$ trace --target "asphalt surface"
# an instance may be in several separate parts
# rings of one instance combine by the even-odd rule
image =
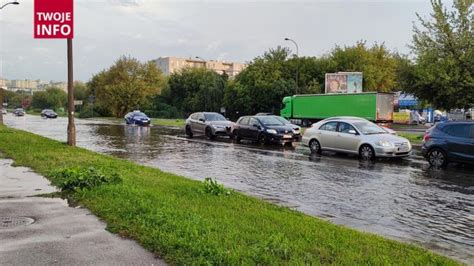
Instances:
[[[133,161],[198,180],[211,176],[228,187],[251,195],[353,228],[420,245],[470,264],[474,264],[474,167],[452,164],[446,170],[431,169],[425,159],[416,152],[408,158],[396,160],[378,160],[374,162],[359,161],[357,157],[324,152],[321,156],[310,155],[308,148],[300,145],[288,146],[271,145],[262,146],[247,142],[237,144],[222,137],[213,142],[198,136],[188,140],[184,135],[184,130],[180,128],[172,129],[158,126],[146,127],[127,126],[120,123],[77,119],[77,146]],[[7,125],[62,141],[66,140],[67,119],[61,118],[53,120],[30,116],[19,118],[7,115],[5,119]]]
[[[23,167],[12,167],[13,160],[0,158],[0,265],[165,265],[165,263],[157,258],[133,241],[124,239],[105,230],[106,225],[84,208],[69,207],[66,201],[58,198],[35,197],[35,195],[57,191],[50,185],[48,180]]]

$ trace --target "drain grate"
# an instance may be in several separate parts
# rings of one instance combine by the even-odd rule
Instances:
[[[9,228],[18,226],[27,225],[34,223],[35,220],[33,218],[27,217],[0,217],[0,229],[3,228]]]

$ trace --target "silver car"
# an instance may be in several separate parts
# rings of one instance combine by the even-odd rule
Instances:
[[[314,124],[304,132],[302,143],[310,148],[311,152],[318,153],[325,150],[359,155],[363,159],[369,160],[378,157],[404,157],[410,155],[412,147],[409,141],[402,137],[391,134],[385,129],[367,120],[358,118],[346,117],[342,118],[326,119]]]
[[[227,120],[225,117],[218,113],[212,112],[198,112],[190,115],[186,121],[185,128],[185,132],[187,136],[191,138],[196,134],[203,134],[210,139],[213,139],[217,136],[231,136],[231,129],[233,122]]]

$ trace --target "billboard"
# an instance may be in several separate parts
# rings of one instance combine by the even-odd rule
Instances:
[[[325,76],[325,93],[358,93],[362,92],[362,86],[363,78],[361,72],[339,72],[337,73],[327,73]]]

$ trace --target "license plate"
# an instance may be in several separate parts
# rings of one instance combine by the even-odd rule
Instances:
[[[284,140],[285,139],[292,138],[292,136],[288,134],[284,134],[286,135],[283,135]]]

